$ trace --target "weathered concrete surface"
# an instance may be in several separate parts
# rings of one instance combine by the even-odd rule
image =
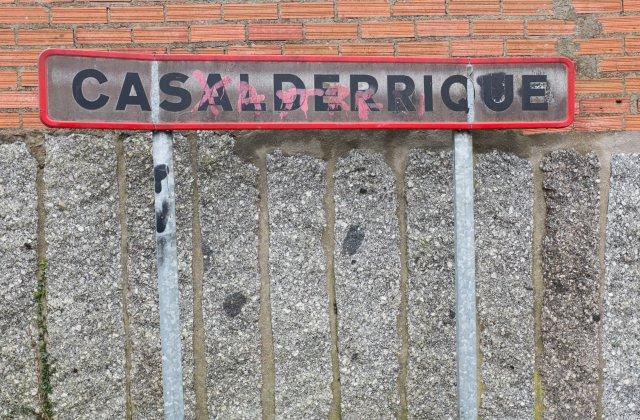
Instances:
[[[595,154],[581,155],[571,149],[551,152],[542,162],[543,186],[547,211],[546,218],[546,232],[543,242],[542,256],[544,284],[542,319],[543,356],[541,370],[544,392],[545,417],[562,419],[571,418],[595,418],[598,387],[598,324],[600,320],[599,305],[599,271],[598,248],[599,224],[599,163]]]
[[[243,162],[234,153],[234,141],[230,136],[201,133],[198,143],[198,173],[201,198],[200,204],[204,266],[203,293],[203,310],[206,344],[208,407],[210,417],[215,415],[221,418],[261,418],[260,391],[261,387],[259,317],[260,278],[258,268],[258,171],[255,166]]]
[[[285,419],[292,418],[326,418],[330,410],[332,375],[331,371],[329,310],[326,280],[326,259],[323,251],[322,238],[325,225],[323,198],[326,184],[325,163],[318,159],[306,156],[285,156],[277,150],[267,156],[270,243],[269,258],[269,269],[271,284],[271,299],[276,378],[275,389],[277,417]]]
[[[398,333],[398,321],[400,298],[400,283],[399,231],[396,213],[395,184],[393,172],[381,154],[362,151],[353,151],[337,161],[335,176],[335,266],[342,405],[342,414],[347,418],[392,418],[398,411],[398,396],[397,383],[399,364],[400,339]]]
[[[36,309],[34,294],[36,287],[36,199],[35,179],[37,168],[36,160],[30,156],[27,146],[23,143],[0,144],[0,222],[0,312],[0,392],[0,418],[22,418],[30,416],[38,411],[36,363],[38,352],[37,348]]]
[[[409,258],[408,305],[409,353],[407,387],[408,412],[410,418],[455,418],[457,414],[456,384],[455,337],[454,237],[453,206],[453,165],[451,151],[433,152],[416,150],[410,152],[407,162],[406,178],[408,254]]]
[[[531,246],[533,222],[532,210],[533,202],[532,168],[528,161],[509,154],[494,152],[476,155],[475,182],[476,242],[476,273],[481,364],[481,379],[483,386],[479,415],[484,418],[521,419],[533,417],[533,374],[534,354],[533,283],[531,273]]]
[[[640,256],[640,170],[640,154],[613,156],[611,164],[611,183],[607,216],[606,249],[606,275],[603,350],[604,364],[604,384],[603,409],[605,418],[640,418],[640,282],[640,267],[638,263]]]
[[[63,418],[121,418],[125,417],[124,366],[124,336],[120,261],[119,252],[120,228],[118,218],[118,197],[116,171],[115,139],[107,134],[100,137],[75,134],[46,138],[47,157],[45,171],[47,220],[46,225],[46,238],[48,242],[48,315],[49,349],[54,366],[52,399],[56,416]]]

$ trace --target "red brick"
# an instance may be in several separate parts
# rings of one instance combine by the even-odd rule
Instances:
[[[14,31],[11,29],[0,29],[0,45],[15,45],[15,40]]]
[[[640,39],[639,35],[634,37],[626,37],[625,40],[625,49],[627,53],[640,53]],[[640,15],[638,18],[640,19]]]
[[[0,24],[9,24],[14,25],[40,23],[48,23],[49,19],[49,13],[47,9],[42,7],[0,7]]]
[[[248,4],[238,3],[233,4],[224,4],[223,8],[224,18],[226,20],[248,20],[271,19],[278,19],[278,14],[277,5],[274,3],[252,3]]]
[[[526,16],[541,14],[549,14],[552,10],[552,0],[503,0],[503,15]]]
[[[436,41],[430,42],[427,41],[423,42],[402,42],[397,44],[398,51],[398,55],[405,56],[435,56],[448,57],[450,54],[448,41]]]
[[[188,42],[189,38],[188,29],[184,27],[150,27],[146,28],[134,28],[133,33],[133,40],[137,43],[154,43],[156,44],[165,43]]]
[[[572,5],[576,13],[616,13],[621,11],[621,0],[573,0]]]
[[[151,54],[162,54],[166,53],[167,47],[118,47],[116,48],[110,48],[109,51],[120,52],[132,53]]]
[[[20,128],[20,115],[16,112],[0,112],[0,128]]]
[[[64,8],[52,8],[52,23],[56,24],[71,23],[107,23],[107,7],[66,7]]]
[[[110,21],[115,23],[128,22],[162,22],[164,19],[164,12],[162,6],[141,6],[131,7],[115,6],[110,9]]]
[[[18,44],[21,45],[73,45],[73,33],[71,29],[39,29],[35,30],[18,30]]]
[[[592,38],[590,39],[579,39],[575,41],[578,47],[576,53],[580,55],[616,54],[622,54],[623,50],[623,40],[620,38]]]
[[[40,118],[39,113],[35,112],[24,112],[22,115],[22,128],[37,129],[43,129],[48,128],[41,122]]]
[[[37,71],[23,71],[21,74],[20,79],[21,83],[21,87],[37,87],[39,82],[38,78],[38,74]]]
[[[448,7],[448,14],[453,15],[494,15],[500,13],[500,0],[450,0]]]
[[[625,118],[625,126],[626,130],[640,130],[640,115],[626,115]]]
[[[333,2],[328,2],[324,1],[322,2],[306,2],[302,3],[298,2],[285,2],[280,4],[281,10],[281,17],[287,19],[303,19],[327,17],[334,17],[334,11]]]
[[[630,108],[630,100],[627,98],[595,98],[591,99],[584,99],[580,100],[580,112],[584,114],[620,114],[629,112]]]
[[[579,94],[608,93],[623,93],[623,86],[622,79],[612,78],[608,78],[606,79],[580,79],[575,82],[576,93]]]
[[[631,56],[626,57],[619,57],[602,59],[599,64],[599,71],[610,72],[610,71],[627,72],[633,72],[640,71],[640,61],[637,57]]]
[[[378,17],[390,17],[390,8],[388,0],[373,0],[369,1],[355,0],[338,0],[337,7],[338,17],[343,18]]]
[[[362,23],[361,28],[362,38],[398,38],[415,37],[415,32],[414,23],[401,21],[402,22],[376,22]]]
[[[610,116],[599,116],[595,118],[588,116],[577,117],[574,122],[574,129],[578,131],[598,131],[621,130],[623,126],[623,117],[614,115]]]
[[[303,38],[302,31],[302,24],[249,24],[248,35],[249,40],[300,40]]]
[[[636,16],[617,16],[615,17],[603,17],[599,19],[603,29],[603,33],[634,32],[640,32],[640,17]]]
[[[95,44],[117,44],[130,43],[132,40],[131,33],[131,29],[127,28],[118,28],[114,29],[102,28],[97,29],[91,28],[78,28],[76,31],[76,39],[79,44],[84,44],[88,45]]]
[[[0,93],[0,109],[27,108],[38,108],[38,96],[36,91],[5,91]]]
[[[418,21],[416,24],[416,28],[418,36],[468,36],[470,33],[470,25],[468,20],[431,20],[429,21]]]
[[[245,29],[243,24],[214,24],[212,25],[195,25],[191,27],[191,42],[208,41],[220,41],[243,40],[245,39]]]
[[[205,48],[200,48],[196,49],[193,53],[197,54],[208,55],[223,55],[224,53],[224,49],[220,47],[209,47]]]
[[[556,51],[557,41],[550,39],[523,39],[519,40],[515,39],[507,39],[507,55],[512,56],[525,56],[548,55],[555,55]]]
[[[529,20],[527,23],[527,32],[529,36],[550,35],[571,35],[575,33],[576,25],[574,21],[564,20]]]
[[[227,50],[227,54],[234,55],[281,55],[281,47],[278,45],[266,44],[268,45],[244,45],[230,46]]]
[[[624,12],[640,12],[640,0],[625,0],[623,8],[624,8]]]
[[[392,10],[393,16],[415,16],[438,15],[445,15],[445,4],[444,0],[397,0],[393,6]]]
[[[524,22],[515,20],[476,20],[474,23],[474,34],[477,35],[487,36],[514,35],[524,36]]]
[[[38,58],[42,50],[0,50],[0,66],[34,66],[37,64]]]
[[[285,44],[284,47],[283,54],[288,55],[338,55],[338,45],[316,44]]]
[[[17,86],[17,75],[16,71],[0,71],[0,89],[15,89]]]
[[[351,43],[349,44],[342,44],[340,47],[340,51],[341,55],[356,56],[364,56],[368,55],[385,56],[394,54],[393,44],[389,43],[369,43],[363,44],[357,43]]]
[[[467,57],[490,56],[503,56],[503,40],[455,40],[451,42],[451,57]]]
[[[625,77],[625,84],[626,92],[629,93],[640,93],[640,77],[639,77],[627,76],[629,77]]]
[[[168,4],[166,8],[166,21],[170,22],[179,21],[197,21],[217,19],[221,18],[221,6],[218,4]]]
[[[305,34],[306,38],[315,40],[322,39],[352,39],[357,37],[358,24],[352,23],[307,23],[305,26]]]

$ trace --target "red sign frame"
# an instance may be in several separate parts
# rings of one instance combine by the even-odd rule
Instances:
[[[303,129],[501,129],[524,128],[561,128],[571,125],[574,119],[575,97],[575,69],[573,61],[565,57],[521,57],[499,58],[466,58],[367,56],[279,56],[269,55],[259,56],[241,55],[153,54],[63,49],[47,49],[39,56],[39,87],[40,119],[47,126],[57,128],[115,129],[134,130],[260,130]],[[465,122],[400,122],[396,121],[380,122],[365,121],[361,122],[191,122],[169,123],[87,121],[61,121],[51,119],[48,114],[47,87],[47,58],[53,55],[121,59],[169,61],[173,60],[188,61],[214,61],[295,62],[299,61],[312,62],[405,63],[503,64],[531,64],[560,63],[566,65],[568,78],[567,95],[567,118],[561,121],[510,121],[469,123]]]

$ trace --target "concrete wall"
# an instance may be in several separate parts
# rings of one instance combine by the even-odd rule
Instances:
[[[451,132],[327,132],[181,133],[175,139],[178,242],[187,418],[339,418],[444,418],[456,416],[454,267]],[[515,132],[475,133],[476,225],[481,414],[485,418],[640,418],[640,286],[640,148],[637,133],[553,134],[524,137]],[[0,417],[35,418],[162,418],[160,346],[155,267],[152,161],[149,134],[52,132],[4,134],[0,141],[0,375]]]

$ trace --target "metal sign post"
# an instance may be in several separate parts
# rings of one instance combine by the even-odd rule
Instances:
[[[475,258],[474,200],[472,135],[470,131],[454,131],[454,186],[455,190],[454,205],[455,245],[456,327],[458,407],[460,420],[477,420],[478,395],[477,390],[477,356]],[[467,103],[468,107],[467,120],[471,124],[474,120],[474,87],[471,78],[473,71],[472,64],[467,66]]]

